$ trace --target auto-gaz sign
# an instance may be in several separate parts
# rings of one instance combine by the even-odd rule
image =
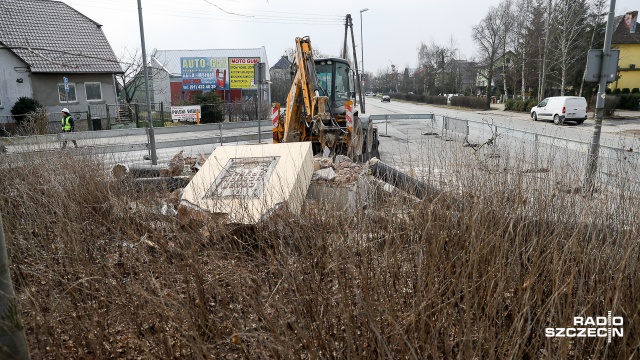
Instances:
[[[182,89],[186,91],[193,90],[225,90],[229,89],[227,77],[228,77],[228,65],[226,57],[184,57],[180,58],[182,79]]]

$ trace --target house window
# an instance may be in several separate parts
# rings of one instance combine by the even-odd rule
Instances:
[[[62,103],[66,103],[67,101],[72,102],[77,102],[76,92],[76,88],[74,83],[68,83],[68,90],[69,88],[68,94],[65,90],[65,84],[61,83],[58,84],[59,101]],[[68,100],[67,97],[67,93],[68,95]]]
[[[86,97],[88,101],[98,101],[102,100],[101,87],[101,83],[97,82],[87,82],[86,84],[85,82]]]

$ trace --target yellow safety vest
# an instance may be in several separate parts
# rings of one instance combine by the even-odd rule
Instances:
[[[71,124],[70,122],[71,116],[67,116],[62,118],[62,130],[65,131],[71,131]]]

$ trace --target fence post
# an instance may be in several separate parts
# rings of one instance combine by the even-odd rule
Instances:
[[[87,105],[87,118],[88,130],[90,131],[94,130],[93,129],[91,118],[91,106],[89,105]]]
[[[107,121],[110,125],[110,117],[109,108],[108,104],[105,104],[105,110],[107,111],[105,111],[107,119]]]
[[[388,120],[389,122],[388,116],[390,115],[386,114],[385,117],[385,136],[389,137],[388,136]]]
[[[136,128],[139,128],[139,104],[135,103],[137,104],[134,104],[134,112],[136,124]]]
[[[29,355],[28,348],[24,331],[24,326],[22,322],[18,305],[18,301],[15,295],[11,279],[5,238],[1,212],[0,215],[0,357],[4,359],[11,359],[24,360],[29,359]]]
[[[219,128],[220,140],[220,145],[222,146],[223,144],[222,135],[223,137],[222,132],[222,123],[218,123]]]
[[[536,133],[534,133],[534,165],[535,171],[538,171],[540,169],[539,164],[538,154],[539,150],[538,134]]]
[[[165,103],[161,102],[160,103],[161,119],[161,120],[164,125],[164,108],[163,104]]]

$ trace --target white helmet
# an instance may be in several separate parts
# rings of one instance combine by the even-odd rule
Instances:
[[[62,111],[63,112],[69,114],[69,110],[67,108],[63,108]]]

